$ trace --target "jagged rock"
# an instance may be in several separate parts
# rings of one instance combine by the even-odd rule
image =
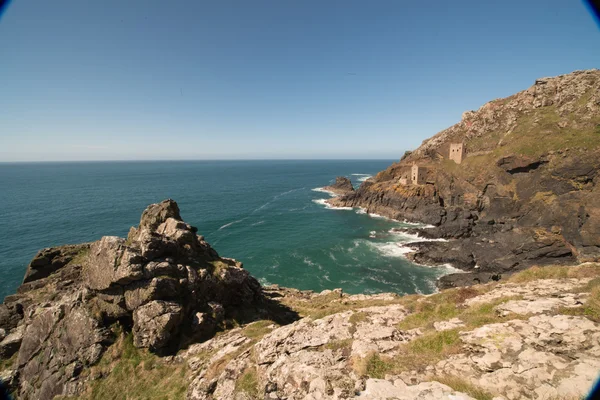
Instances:
[[[134,345],[138,347],[145,347],[155,351],[159,351],[169,345],[169,343],[178,333],[183,316],[183,309],[178,303],[155,300],[136,309],[133,315],[133,323]]]
[[[358,399],[373,400],[386,399],[391,398],[401,400],[411,400],[415,399],[432,400],[444,399],[453,400],[474,400],[473,398],[464,393],[457,392],[449,387],[438,382],[426,382],[411,386],[406,385],[403,381],[399,379],[393,382],[381,379],[368,379],[366,382],[366,389],[357,396]]]
[[[89,244],[82,244],[78,245],[71,245],[44,249],[37,253],[28,266],[24,278],[23,283],[31,282],[46,277],[55,271],[63,267],[67,264],[72,261],[74,257],[89,248]]]
[[[528,172],[537,168],[548,161],[541,159],[535,159],[530,157],[524,156],[509,155],[509,156],[502,157],[497,161],[497,165],[501,168],[507,172],[511,174],[522,172]]]
[[[160,224],[164,223],[169,218],[179,221],[182,221],[179,208],[176,202],[170,198],[159,203],[148,206],[142,214],[138,230],[146,229],[152,231],[156,230]]]
[[[95,290],[104,290],[108,289],[113,285],[124,285],[143,278],[143,259],[140,253],[130,247],[126,246],[124,239],[112,236],[106,236],[91,245],[88,261],[84,267],[83,274],[86,286]]]
[[[0,358],[9,358],[18,351],[24,338],[23,337],[25,325],[21,325],[13,330],[0,341]]]
[[[90,244],[57,247],[40,252],[28,270],[28,279],[18,290],[18,295],[7,296],[0,308],[0,323],[5,334],[0,345],[0,358],[5,359],[17,351],[16,368],[19,379],[19,399],[50,399],[57,395],[78,396],[85,387],[84,380],[80,379],[81,371],[96,363],[113,338],[108,329],[113,323],[120,322],[124,329],[132,329],[135,346],[144,347],[161,354],[171,353],[190,343],[210,338],[232,307],[243,306],[246,317],[265,312],[260,284],[244,270],[240,262],[221,257],[196,233],[196,229],[182,221],[177,204],[172,199],[150,206],[144,211],[139,226],[131,230],[128,240],[109,236]]]
[[[324,187],[323,189],[334,193],[339,195],[343,195],[355,191],[351,182],[348,178],[340,176],[336,178],[335,184]]]
[[[23,318],[23,306],[18,303],[10,303],[6,304],[0,304],[0,327],[6,330],[10,330],[15,328],[20,320]]]

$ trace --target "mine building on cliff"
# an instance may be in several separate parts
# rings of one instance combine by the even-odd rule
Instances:
[[[411,180],[412,184],[418,185],[423,184],[426,182],[426,169],[415,164],[414,163],[411,169]]]
[[[466,151],[465,147],[463,143],[451,143],[450,145],[449,156],[450,160],[454,160],[457,164],[461,164],[462,160],[466,157]]]

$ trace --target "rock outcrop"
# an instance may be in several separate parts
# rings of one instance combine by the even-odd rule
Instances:
[[[337,195],[344,195],[349,193],[354,192],[354,188],[350,180],[346,177],[338,176],[334,184],[324,187],[323,189],[331,192]]]
[[[83,370],[97,363],[105,350],[114,340],[113,324],[117,323],[132,332],[134,345],[159,354],[169,354],[193,342],[210,338],[231,314],[236,315],[246,310],[259,311],[267,306],[263,300],[260,284],[235,260],[220,257],[194,228],[182,221],[177,204],[171,199],[150,206],[144,211],[139,226],[131,229],[127,240],[116,237],[104,237],[95,243],[46,249],[36,255],[27,270],[24,282],[15,295],[8,296],[0,307],[0,325],[3,336],[0,343],[0,359],[13,359],[18,382],[17,394],[24,399],[50,399],[57,395],[77,395],[83,385],[80,375]]]
[[[427,140],[417,149],[363,184],[355,191],[328,201],[335,206],[364,208],[369,212],[400,220],[420,222],[436,226],[418,233],[424,236],[452,239],[446,242],[416,244],[413,260],[431,265],[452,264],[469,273],[447,276],[440,282],[441,288],[488,281],[534,265],[565,264],[598,260],[600,256],[600,184],[600,70],[587,70],[550,78],[538,79],[531,88],[504,99],[498,99],[485,104],[479,110],[466,112],[460,122]],[[427,170],[422,184],[414,185],[407,177],[414,164]],[[467,150],[459,164],[449,158],[450,145],[461,143]]]

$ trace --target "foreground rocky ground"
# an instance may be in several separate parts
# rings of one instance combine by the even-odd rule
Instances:
[[[138,227],[132,229],[127,240],[107,236],[94,243],[43,250],[35,257],[17,294],[8,297],[0,307],[0,380],[23,399],[344,399],[352,398],[367,399],[576,399],[588,393],[600,369],[600,263],[527,269],[502,282],[448,290],[432,295],[347,295],[338,290],[315,293],[271,286],[262,288],[236,261],[220,257],[192,227],[182,221],[176,203],[170,200],[147,207]]]

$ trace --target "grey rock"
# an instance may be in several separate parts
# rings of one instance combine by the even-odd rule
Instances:
[[[183,316],[182,311],[182,307],[178,303],[155,300],[136,309],[133,315],[133,323],[134,345],[137,347],[143,347],[151,349],[153,351],[160,351],[168,346],[170,341],[177,337],[177,336]]]

